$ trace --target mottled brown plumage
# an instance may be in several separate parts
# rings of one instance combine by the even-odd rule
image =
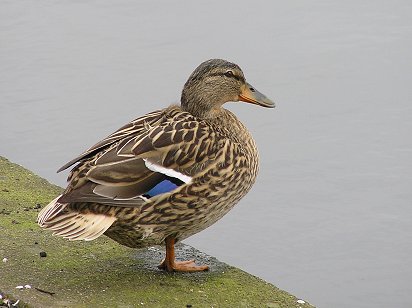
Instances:
[[[137,248],[166,242],[167,256],[161,267],[167,270],[196,271],[208,268],[195,266],[193,262],[174,263],[173,243],[186,238],[206,228],[224,216],[252,187],[258,171],[258,153],[254,140],[243,124],[229,111],[221,107],[227,101],[243,101],[267,107],[275,107],[272,102],[246,82],[242,71],[237,65],[220,59],[205,61],[191,74],[182,91],[181,106],[174,105],[148,114],[129,123],[62,167],[59,172],[77,163],[70,173],[66,190],[39,213],[38,221],[41,226],[53,230],[56,234],[72,240],[91,240],[103,234],[124,245]],[[153,190],[161,188],[167,184],[172,186],[167,191],[155,194]]]

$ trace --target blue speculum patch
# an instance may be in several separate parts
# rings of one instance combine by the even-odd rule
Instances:
[[[149,198],[153,197],[157,195],[169,192],[184,184],[184,182],[183,182],[178,179],[171,177],[166,177],[168,178],[164,179],[158,183],[143,195],[144,197]]]

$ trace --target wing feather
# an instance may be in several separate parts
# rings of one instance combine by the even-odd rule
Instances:
[[[127,124],[101,141],[97,143],[80,155],[59,168],[57,172],[60,172],[81,161],[85,159],[89,158],[105,148],[131,135],[138,133],[143,130],[147,127],[147,123],[152,123],[149,125],[155,125],[155,123],[162,119],[163,109],[149,113],[142,117],[136,119]]]
[[[214,131],[209,126],[200,122],[188,113],[181,111],[179,107],[175,106],[162,111],[157,111],[131,122],[91,148],[75,159],[63,166],[61,171],[73,164],[78,163],[69,177],[70,181],[68,187],[58,202],[97,202],[103,204],[134,207],[139,206],[146,201],[143,195],[166,178],[169,177],[177,179],[184,185],[188,182],[212,160]]]

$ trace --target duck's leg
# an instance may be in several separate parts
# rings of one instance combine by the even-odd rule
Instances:
[[[165,270],[169,272],[175,271],[180,272],[191,272],[204,271],[208,270],[208,266],[199,266],[195,265],[195,260],[183,261],[175,261],[175,256],[174,247],[175,241],[174,237],[169,237],[165,238],[166,246],[166,257],[157,268]]]

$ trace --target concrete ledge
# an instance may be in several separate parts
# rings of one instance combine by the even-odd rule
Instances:
[[[51,235],[51,233],[40,229],[35,222],[38,211],[62,190],[20,166],[0,157],[0,296],[0,307],[9,300],[10,305],[20,300],[16,307],[211,307],[313,307],[307,303],[303,303],[293,296],[258,278],[219,261],[187,245],[178,245],[177,257],[194,258],[198,261],[208,264],[212,268],[209,272],[189,274],[185,273],[177,273],[171,274],[160,271],[156,267],[163,257],[163,247],[152,247],[147,249],[135,250],[124,247],[104,237],[91,242],[71,242]],[[39,252],[44,252],[48,255],[42,258]],[[23,285],[22,289],[15,288]]]

